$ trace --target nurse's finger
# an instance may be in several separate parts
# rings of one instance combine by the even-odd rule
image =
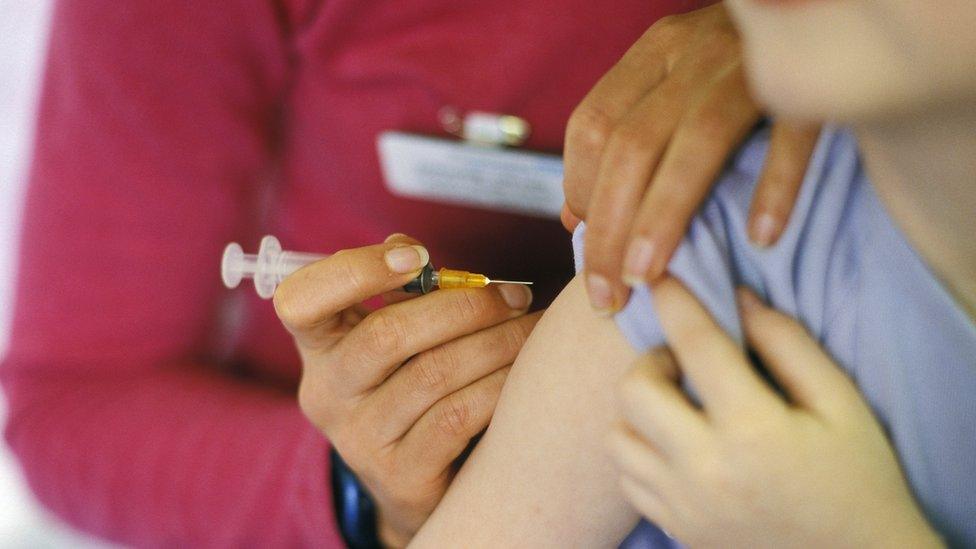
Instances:
[[[499,287],[442,290],[374,311],[348,332],[334,347],[335,359],[323,362],[322,370],[314,369],[307,374],[343,380],[342,392],[351,395],[359,395],[383,383],[393,371],[413,356],[456,339],[488,328],[525,314],[532,300],[531,290],[522,285],[499,285]],[[333,354],[332,350],[326,349],[326,354]],[[306,350],[307,356],[315,352]],[[319,364],[313,360],[309,364]]]
[[[621,279],[621,268],[628,236],[652,176],[687,106],[687,100],[695,82],[695,75],[708,70],[689,64],[682,72],[671,76],[651,92],[643,97],[616,127],[604,149],[588,212],[584,249],[587,290],[592,306],[599,312],[608,313],[618,309],[626,303],[630,290]]]
[[[761,116],[758,108],[749,95],[741,65],[731,63],[709,88],[707,93],[690,106],[681,119],[655,173],[626,240],[626,255],[623,261],[623,276],[631,285],[645,281],[653,281],[664,273],[668,260],[682,239],[691,220],[707,196],[728,158]]]
[[[510,367],[506,367],[495,371],[462,389],[454,392],[437,402],[418,420],[397,444],[397,451],[406,463],[413,463],[427,470],[427,474],[432,477],[448,469],[467,447],[471,439],[486,429],[492,416]]]
[[[331,339],[331,333],[340,322],[339,313],[374,296],[401,287],[418,275],[430,258],[425,247],[398,242],[389,242],[360,248],[344,250],[302,268],[284,279],[278,286],[274,295],[274,306],[280,320],[295,337],[299,345],[318,346]]]
[[[412,292],[406,292],[399,288],[391,291],[381,294],[382,301],[387,305],[402,302],[416,297],[423,294]],[[388,236],[384,241],[386,243],[402,243],[410,245],[421,245],[420,241],[401,233],[395,233]]]
[[[820,133],[820,127],[779,120],[774,122],[772,127],[768,154],[758,183],[752,199],[748,229],[750,239],[757,245],[764,247],[772,245],[779,237],[786,226],[801,186]]]
[[[564,228],[570,233],[574,232],[576,228],[582,220],[578,217],[569,209],[568,205],[564,201],[560,214],[560,221]]]
[[[381,440],[388,442],[398,439],[431,407],[446,396],[467,386],[497,370],[512,364],[541,315],[540,312],[519,317],[486,329],[459,338],[415,355],[395,372],[369,396],[364,404],[364,424],[378,426],[374,429]]]

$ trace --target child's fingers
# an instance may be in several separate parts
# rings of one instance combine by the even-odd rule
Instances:
[[[823,412],[844,413],[849,410],[849,405],[837,406],[841,403],[860,402],[860,397],[850,380],[799,323],[790,317],[768,307],[748,288],[739,288],[738,295],[742,321],[748,342],[763,361],[768,370],[794,403],[803,407]]]
[[[667,277],[653,287],[654,303],[670,347],[677,358],[681,369],[698,393],[706,412],[724,418],[743,414],[751,416],[784,404],[756,373],[740,348],[716,323],[694,296],[676,279]]]
[[[657,448],[650,444],[628,426],[621,424],[612,431],[608,439],[610,456],[614,459],[618,472],[635,478],[654,492],[663,495],[673,488],[673,481],[666,458],[660,454]]]
[[[651,523],[668,532],[673,530],[674,519],[673,514],[662,498],[648,489],[635,479],[627,475],[621,475],[620,480],[620,486],[623,494],[633,507]]]
[[[665,348],[659,348],[639,358],[635,366],[624,378],[619,388],[620,412],[633,429],[670,458],[685,456],[704,433],[706,426],[704,417],[689,401],[678,385],[678,372],[671,353]]]

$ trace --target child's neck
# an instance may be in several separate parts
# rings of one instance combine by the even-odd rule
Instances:
[[[971,318],[976,320],[976,106],[970,103],[880,123],[875,122],[858,126],[858,134],[868,171],[881,200],[908,238]]]

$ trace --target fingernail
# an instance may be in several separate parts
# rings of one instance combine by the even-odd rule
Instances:
[[[402,233],[394,233],[390,235],[384,240],[384,243],[388,243],[394,240],[398,240],[410,238],[408,236]]]
[[[429,255],[426,249],[421,246],[414,245],[412,246],[403,246],[394,248],[387,251],[384,256],[385,261],[392,272],[403,274],[410,273],[421,269],[429,261]]]
[[[511,308],[517,310],[521,310],[527,308],[530,304],[532,300],[532,293],[528,287],[518,284],[503,284],[499,286],[499,291],[507,305]]]
[[[778,220],[769,213],[761,213],[755,220],[752,225],[750,233],[752,241],[757,245],[761,247],[768,247],[773,243],[779,224]]]
[[[625,256],[623,280],[628,286],[633,287],[643,284],[654,258],[655,247],[653,242],[646,238],[636,238],[631,243]]]
[[[612,313],[613,297],[611,288],[607,279],[600,275],[596,274],[591,274],[587,276],[587,288],[591,305],[600,315],[608,315]]]
[[[738,288],[737,291],[738,300],[741,308],[745,311],[750,312],[755,310],[763,306],[762,302],[752,290],[744,286]]]

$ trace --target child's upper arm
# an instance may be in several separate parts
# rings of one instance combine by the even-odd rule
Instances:
[[[615,416],[613,393],[617,380],[636,356],[610,320],[593,315],[578,278],[566,287],[535,328],[512,369],[488,431],[459,474],[440,506],[415,539],[415,546],[485,546],[594,546],[618,542],[637,521],[637,516],[619,495],[613,466],[604,451],[604,437]]]

